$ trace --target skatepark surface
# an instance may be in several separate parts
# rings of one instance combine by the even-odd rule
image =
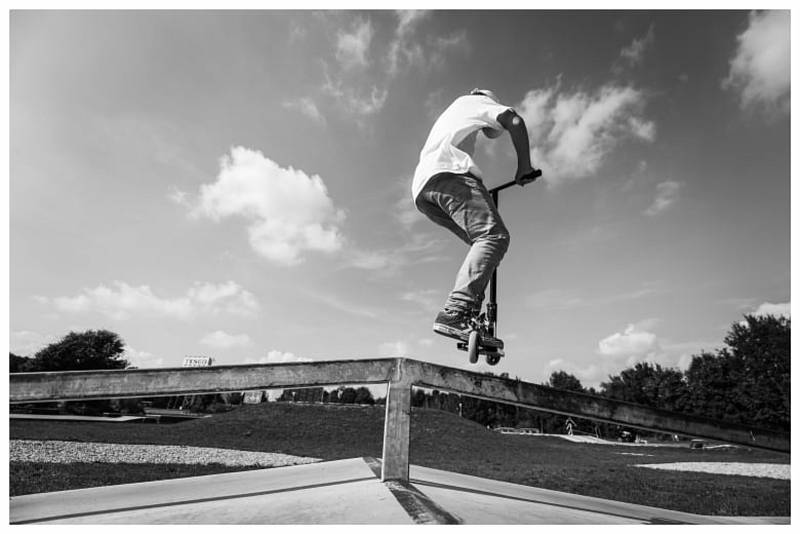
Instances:
[[[699,515],[536,488],[412,465],[409,484],[380,480],[380,460],[369,458],[353,458],[319,463],[177,479],[18,496],[10,500],[10,524],[17,524],[408,524],[790,524],[789,517],[724,517]]]

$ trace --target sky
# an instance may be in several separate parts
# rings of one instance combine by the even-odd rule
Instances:
[[[9,246],[9,343],[11,353],[28,356],[73,331],[108,329],[122,337],[130,364],[143,368],[180,366],[185,356],[211,356],[216,364],[272,363],[403,356],[453,367],[502,373],[539,384],[561,369],[593,387],[640,361],[686,369],[693,355],[721,348],[726,332],[746,314],[790,315],[790,36],[788,11],[201,11],[16,11],[10,13]],[[465,244],[415,211],[409,190],[420,150],[435,119],[452,100],[476,87],[491,89],[527,121],[533,164],[545,172],[539,182],[501,192],[499,209],[511,234],[511,246],[499,270],[499,330],[507,355],[497,366],[471,365],[452,340],[433,334],[431,327],[467,251]],[[512,179],[517,160],[508,134],[494,140],[479,138],[476,159],[490,188]]]

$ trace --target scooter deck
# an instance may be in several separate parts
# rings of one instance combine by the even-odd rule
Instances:
[[[504,342],[501,339],[489,336],[481,336],[478,344],[480,354],[495,354],[503,357]],[[458,349],[466,351],[468,350],[468,338],[461,336],[457,336],[447,333],[441,331],[435,330],[437,334],[456,340]]]
[[[478,349],[478,355],[495,355],[501,357],[505,356],[503,348],[492,347],[484,345],[480,345]],[[464,351],[468,351],[468,344],[465,342],[461,343],[457,343],[457,349]]]
[[[482,349],[495,351],[498,350],[502,350],[504,347],[504,343],[501,339],[493,337],[485,336],[479,336],[478,346]],[[460,345],[467,346],[468,341],[464,339],[460,339],[458,345],[461,349]]]
[[[479,354],[497,354],[501,356],[503,355],[504,343],[501,339],[485,335],[483,336],[479,336],[478,345]],[[457,348],[461,350],[468,350],[468,340],[462,340],[457,343]]]

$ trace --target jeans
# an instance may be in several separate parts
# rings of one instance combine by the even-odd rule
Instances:
[[[445,308],[470,313],[478,312],[483,304],[485,290],[493,273],[506,253],[510,240],[510,236],[489,193],[481,180],[469,174],[440,173],[432,178],[425,186],[416,199],[417,208],[435,223],[448,229],[470,246],[469,250],[458,272],[454,286],[445,303]]]

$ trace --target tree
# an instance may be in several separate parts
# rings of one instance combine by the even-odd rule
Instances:
[[[373,396],[369,389],[367,387],[361,386],[356,390],[355,394],[354,403],[357,404],[367,404],[371,405],[375,404]]]
[[[423,407],[426,399],[426,394],[424,390],[420,388],[414,388],[412,395],[411,403],[413,407]]]
[[[768,315],[760,317],[746,316],[744,323],[735,323],[724,340],[730,349],[731,356],[738,362],[741,373],[738,385],[749,421],[756,425],[766,424],[780,426],[789,429],[790,417],[790,353],[791,323],[789,318]]]
[[[124,369],[130,364],[120,356],[124,353],[124,342],[117,334],[106,330],[91,330],[80,333],[71,332],[59,341],[43,348],[26,362],[12,358],[12,372],[14,372],[14,363],[24,366],[16,371],[35,372],[90,370]],[[98,415],[115,410],[110,400],[92,400],[94,401],[59,403],[60,410],[83,415]],[[126,410],[134,411],[133,403],[126,403]]]
[[[735,323],[724,339],[726,346],[714,353],[704,352],[694,357],[686,374],[689,392],[689,408],[694,413],[708,417],[757,426],[773,427],[788,431],[790,427],[790,340],[791,320],[784,317],[747,315],[743,322]]]
[[[646,362],[639,362],[634,367],[622,371],[620,375],[609,377],[609,381],[601,383],[601,390],[603,395],[615,399],[631,402],[665,410],[679,411],[685,408],[687,389],[683,374],[679,369],[663,368],[658,364],[653,364]]]
[[[59,341],[49,345],[36,353],[31,364],[31,371],[58,371],[91,370],[125,369],[130,363],[121,357],[124,351],[124,342],[117,334],[106,330],[90,330],[82,333],[71,332]]]
[[[351,387],[347,387],[340,390],[339,402],[345,404],[354,404],[356,397],[356,390]]]
[[[586,392],[586,390],[581,383],[580,380],[573,375],[559,370],[552,373],[546,385],[555,388],[569,391],[582,392],[580,393]]]
[[[716,354],[710,352],[702,351],[700,355],[693,356],[692,360],[686,374],[688,389],[688,407],[690,412],[710,418],[738,421],[742,412],[736,393],[735,375],[739,373],[732,372],[732,363],[729,359],[727,353],[721,351]]]
[[[10,353],[10,373],[29,372],[32,366],[33,362],[31,358],[19,356],[14,354],[15,353]]]

